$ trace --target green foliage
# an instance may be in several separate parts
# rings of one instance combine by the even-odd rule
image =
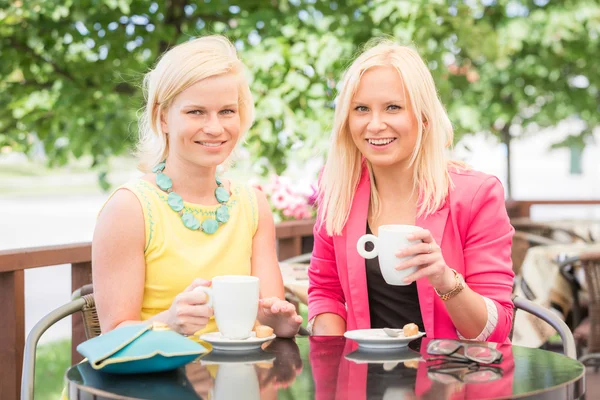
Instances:
[[[63,391],[63,378],[66,371],[71,366],[71,340],[67,339],[52,342],[39,346],[36,358],[35,389],[34,390],[35,398],[42,400],[51,400],[60,399],[61,392]]]
[[[142,106],[140,79],[166,48],[200,34],[222,33],[234,40],[253,77],[252,87],[257,105],[257,120],[246,141],[252,158],[277,173],[284,171],[289,155],[301,160],[324,152],[332,122],[334,98],[341,74],[361,45],[374,36],[388,35],[417,46],[429,65],[459,136],[467,132],[486,131],[499,135],[511,126],[524,127],[524,132],[551,125],[571,115],[584,120],[587,128],[577,137],[582,143],[598,123],[600,73],[593,60],[600,47],[600,8],[595,1],[502,0],[482,2],[431,0],[316,1],[312,0],[248,0],[243,2],[170,0],[16,0],[0,8],[0,145],[28,152],[37,138],[43,143],[51,164],[63,164],[73,157],[93,155],[93,166],[105,171],[107,158],[129,150],[137,137],[135,112]]]

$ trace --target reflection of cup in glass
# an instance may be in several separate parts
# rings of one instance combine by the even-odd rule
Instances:
[[[218,400],[232,400],[241,399],[256,400],[260,399],[260,390],[258,378],[254,365],[242,363],[233,363],[229,364],[225,363],[219,365],[214,387],[212,392],[211,399]]]
[[[408,284],[402,280],[417,270],[417,266],[401,270],[396,270],[396,266],[413,256],[398,258],[396,255],[397,252],[410,246],[422,242],[419,240],[409,241],[406,236],[422,229],[421,227],[410,225],[383,225],[379,227],[378,236],[370,234],[361,236],[357,243],[357,250],[360,255],[368,260],[378,256],[381,272],[386,282],[391,285],[398,285],[403,286]],[[365,249],[366,242],[372,242],[374,247],[370,252]]]
[[[216,323],[221,334],[228,339],[245,339],[251,336],[252,330],[257,317],[259,297],[259,279],[253,276],[232,275],[218,276],[212,279],[212,288],[201,286],[194,289],[205,292],[209,297],[208,304],[213,307]]]
[[[385,388],[385,391],[383,395],[382,400],[403,399],[408,399],[416,397],[414,395],[413,397],[414,391],[412,388],[402,387],[392,387]]]
[[[272,364],[275,359],[273,355],[263,351],[254,351],[241,353],[231,352],[212,352],[203,357],[200,362],[205,366],[217,365],[218,368],[214,385],[212,389],[210,398],[214,400],[224,400],[245,399],[256,400],[260,399],[260,387],[259,378],[256,369],[258,365],[270,363]]]

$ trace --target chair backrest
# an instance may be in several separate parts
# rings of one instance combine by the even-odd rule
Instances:
[[[589,300],[589,305],[590,331],[587,344],[588,349],[588,353],[600,353],[600,252],[582,253],[579,257],[581,264],[584,269],[586,277],[586,282]]]
[[[85,299],[85,303],[81,309],[86,337],[88,340],[101,334],[100,325],[93,295],[93,288],[92,284],[87,284],[73,292],[72,300],[79,298]]]
[[[513,270],[516,275],[519,275],[527,252],[531,247],[542,245],[553,245],[561,243],[546,237],[531,233],[517,230],[513,237],[511,252],[511,257],[513,265]]]
[[[306,264],[310,263],[310,259],[312,255],[312,253],[305,253],[300,255],[293,257],[280,261],[280,262],[285,263],[291,263]]]
[[[83,309],[89,301],[89,298],[79,297],[45,315],[31,330],[27,337],[23,357],[22,377],[21,386],[21,400],[26,400],[33,399],[35,375],[35,365],[37,346],[39,339],[45,331],[57,322],[70,315]]]
[[[517,310],[524,310],[534,315],[549,324],[557,331],[561,338],[563,346],[563,353],[570,358],[577,359],[577,353],[576,346],[573,334],[565,322],[557,315],[550,310],[530,301],[523,297],[518,296],[514,296],[513,301],[515,309],[515,313],[513,316],[513,326],[510,333],[511,340],[514,327],[515,318]]]
[[[516,230],[519,231],[526,232],[552,239],[562,243],[581,242],[585,242],[589,243],[593,241],[590,234],[582,236],[573,230],[567,228],[556,226],[542,222],[532,220],[528,218],[512,218],[511,223]]]
[[[82,312],[84,327],[87,339],[99,336],[101,332],[93,294],[93,286],[89,284],[78,289],[73,293],[71,302],[64,305],[44,316],[32,329],[27,337],[24,351],[21,388],[21,400],[33,399],[35,376],[35,362],[36,358],[37,344],[43,333],[54,324],[62,319],[79,311]]]

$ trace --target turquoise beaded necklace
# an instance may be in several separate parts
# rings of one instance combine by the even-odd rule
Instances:
[[[154,167],[152,171],[156,174],[156,183],[159,188],[168,194],[167,202],[171,209],[180,215],[184,225],[191,230],[199,230],[211,235],[215,233],[221,225],[227,222],[230,217],[228,208],[226,204],[231,196],[223,186],[222,182],[218,177],[214,178],[218,187],[215,190],[215,196],[217,200],[221,205],[217,208],[214,219],[209,217],[201,223],[191,212],[184,211],[184,205],[182,197],[172,190],[173,183],[171,179],[163,173],[167,162],[165,160]]]

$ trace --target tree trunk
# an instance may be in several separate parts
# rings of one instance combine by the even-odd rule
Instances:
[[[510,128],[511,124],[506,124],[502,130],[502,140],[506,147],[506,152],[507,150],[506,157],[506,186],[507,200],[512,200],[512,176],[511,172],[512,168],[511,157],[511,140],[512,138],[510,132]]]

